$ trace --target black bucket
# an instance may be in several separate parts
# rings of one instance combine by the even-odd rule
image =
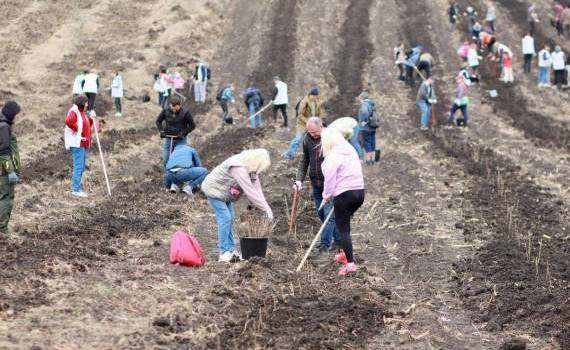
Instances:
[[[266,257],[268,239],[267,237],[261,238],[247,237],[243,237],[245,238],[240,238],[240,243],[242,256],[244,259],[248,259],[251,257]]]
[[[381,155],[381,151],[380,149],[376,149],[375,152],[375,162],[379,162],[380,160]]]

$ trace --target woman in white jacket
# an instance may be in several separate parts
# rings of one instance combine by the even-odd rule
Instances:
[[[111,94],[114,99],[114,102],[116,111],[115,116],[117,117],[121,117],[122,115],[122,110],[121,99],[123,96],[123,86],[122,77],[120,74],[120,72],[116,72],[116,74],[112,81]]]
[[[554,80],[555,84],[559,90],[562,88],[564,78],[564,74],[566,69],[566,60],[565,55],[560,46],[556,46],[554,51],[551,55],[552,63],[552,67],[554,71]]]

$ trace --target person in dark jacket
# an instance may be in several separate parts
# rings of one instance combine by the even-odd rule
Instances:
[[[457,17],[459,12],[455,1],[453,1],[450,5],[447,12],[448,12],[449,21],[450,25],[450,32],[454,32],[456,27]]]
[[[359,96],[361,102],[358,114],[359,131],[361,135],[365,152],[364,159],[366,166],[374,163],[376,147],[376,128],[371,124],[370,120],[376,110],[376,104],[369,96],[367,92],[363,92]]]
[[[8,225],[12,211],[15,191],[14,190],[15,184],[19,182],[20,168],[20,161],[17,140],[12,131],[12,126],[15,117],[20,111],[20,106],[14,101],[9,101],[1,108],[0,119],[0,159],[2,172],[0,180],[0,234],[8,234]]]
[[[262,95],[259,89],[250,83],[248,87],[245,89],[244,96],[244,102],[249,112],[249,122],[251,128],[256,128],[260,126],[262,118],[261,113],[257,114],[254,118],[250,118],[260,110],[264,102]]]
[[[321,169],[321,165],[324,159],[322,152],[320,135],[323,128],[323,124],[321,119],[317,117],[312,117],[308,119],[306,127],[307,131],[302,142],[303,154],[300,160],[294,185],[294,188],[300,191],[302,187],[302,183],[306,176],[308,170],[316,208],[319,209],[323,199],[322,195],[324,188],[324,177]],[[332,248],[332,239],[340,247],[340,237],[336,229],[334,213],[322,232],[319,253],[327,253]],[[322,223],[332,208],[332,203],[328,203],[321,211],[317,212]]]
[[[163,138],[163,163],[165,167],[174,148],[178,146],[187,144],[186,136],[195,129],[195,124],[192,116],[189,110],[181,106],[181,100],[177,97],[170,97],[169,108],[163,109],[156,120],[156,124],[161,138]]]
[[[165,184],[168,189],[173,193],[177,193],[181,187],[184,193],[190,195],[198,189],[199,185],[203,182],[207,175],[207,171],[203,166],[200,158],[196,150],[192,147],[188,145],[180,145],[174,149],[166,165]]]

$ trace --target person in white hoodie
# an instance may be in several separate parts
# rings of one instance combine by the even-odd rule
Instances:
[[[525,73],[530,73],[531,71],[532,63],[532,59],[536,54],[535,48],[534,41],[533,37],[528,34],[522,38],[522,51],[524,58],[524,64],[523,68]]]
[[[558,89],[560,90],[563,84],[566,67],[566,60],[565,55],[560,46],[556,46],[554,51],[551,56],[552,58],[552,67],[554,71],[554,82]]]
[[[472,43],[469,48],[467,54],[467,61],[469,65],[472,70],[473,74],[477,75],[481,57],[479,55],[477,51],[477,44],[473,43]]]
[[[538,88],[546,87],[550,86],[550,68],[552,64],[551,58],[551,54],[549,45],[545,45],[543,49],[538,54],[538,64],[539,68],[538,79]]]
[[[282,127],[287,127],[288,125],[287,107],[288,103],[288,88],[287,84],[283,82],[277,75],[274,79],[274,87],[271,100],[273,104],[273,118],[275,122],[277,119],[277,114],[280,110],[283,117],[283,122]]]
[[[88,99],[87,109],[89,112],[89,114],[94,114],[95,104],[95,100],[98,93],[99,85],[99,80],[98,75],[94,72],[87,71],[82,85],[83,92]]]
[[[116,72],[116,74],[114,78],[113,79],[111,89],[111,94],[114,99],[114,102],[116,111],[115,116],[117,117],[121,117],[122,115],[122,110],[121,99],[123,96],[123,84],[122,77],[120,73],[121,72]]]
[[[74,97],[78,96],[82,94],[83,94],[83,84],[85,77],[85,71],[81,70],[77,76],[76,76],[73,84],[72,93]]]

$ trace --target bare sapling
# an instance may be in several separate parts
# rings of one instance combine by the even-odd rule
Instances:
[[[236,230],[239,237],[262,238],[271,236],[278,222],[277,220],[271,221],[267,220],[265,217],[256,215],[246,215],[236,227]]]

